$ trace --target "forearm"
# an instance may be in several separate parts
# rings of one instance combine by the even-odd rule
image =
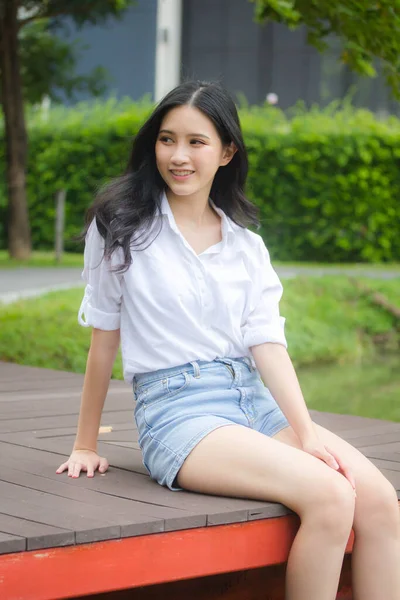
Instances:
[[[257,368],[264,383],[269,390],[276,401],[292,427],[301,440],[310,435],[316,435],[313,426],[291,359],[285,347],[279,344],[271,343],[265,343],[253,347],[250,349],[254,358]]]
[[[114,362],[117,354],[119,341],[119,331],[113,332],[107,332],[94,330],[92,336],[92,341],[88,356],[81,400],[81,404],[76,439],[74,445],[74,450],[79,449],[89,449],[97,452],[97,441],[102,412],[110,381]]]

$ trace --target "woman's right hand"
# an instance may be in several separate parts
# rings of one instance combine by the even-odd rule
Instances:
[[[99,473],[105,473],[109,466],[107,459],[99,456],[96,452],[89,450],[73,450],[68,460],[60,465],[60,466],[55,473],[60,474],[67,470],[68,470],[68,476],[74,478],[79,477],[81,471],[87,473],[87,477],[93,477],[96,470],[98,469]]]

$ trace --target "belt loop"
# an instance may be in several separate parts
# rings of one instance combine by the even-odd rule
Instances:
[[[251,372],[256,371],[255,366],[254,368],[252,362],[250,358],[251,357],[245,356],[243,358],[248,366]]]
[[[195,378],[199,378],[200,376],[200,369],[197,361],[190,361],[190,363],[193,367],[194,371],[194,376]]]
[[[227,357],[222,357],[224,358],[217,358],[216,361],[225,364],[230,372],[231,372],[233,379],[233,381],[236,385],[239,381],[240,379],[240,374],[239,370],[235,367],[234,362],[235,361]]]

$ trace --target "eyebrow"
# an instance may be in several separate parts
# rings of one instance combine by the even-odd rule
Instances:
[[[198,133],[190,133],[186,135],[188,136],[186,137],[200,137],[208,139],[210,139],[209,137],[204,134]],[[159,134],[165,133],[174,135],[175,132],[174,132],[170,130],[162,129],[164,130],[160,130]]]

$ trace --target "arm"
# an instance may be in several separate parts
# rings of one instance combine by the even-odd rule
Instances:
[[[294,368],[286,349],[283,345],[271,343],[264,343],[250,348],[258,370],[263,381],[270,391],[299,439],[303,450],[322,460],[335,470],[339,470],[348,480],[355,491],[356,486],[354,476],[351,469],[346,462],[333,451],[322,443],[306,406]]]
[[[354,490],[356,486],[354,476],[351,469],[343,459],[322,443],[306,406],[293,365],[285,347],[281,344],[269,343],[264,343],[250,348],[258,370],[263,381],[270,391],[299,439],[303,450],[322,460],[335,470],[339,470],[348,479]]]
[[[248,347],[253,357],[261,377],[280,407],[296,434],[301,438],[308,437],[313,431],[313,425],[304,401],[300,386],[287,350],[287,344],[284,332],[284,318],[280,316],[279,305],[283,290],[282,285],[271,263],[268,251],[261,237],[256,236],[256,247],[249,254],[254,256],[252,279],[254,283],[249,299],[250,311],[242,327],[244,345]]]
[[[91,346],[89,350],[81,402],[77,433],[73,450],[91,450],[97,453],[97,440],[102,411],[108,389],[114,363],[119,346],[120,338],[120,329],[105,331],[94,328],[92,332]]]
[[[270,391],[300,441],[302,449],[322,460],[335,470],[340,469],[355,489],[355,481],[350,469],[340,457],[320,441],[317,430],[308,412],[293,365],[286,349],[287,345],[283,329],[284,321],[280,316],[279,309],[279,303],[282,293],[282,286],[276,274],[271,265],[268,251],[263,242],[259,246],[259,250],[255,277],[254,296],[251,300],[252,308],[242,328],[244,343],[250,350],[262,379]]]
[[[114,264],[120,264],[122,258],[113,254],[111,261],[104,259],[104,242],[98,230],[94,219],[86,236],[85,245],[83,278],[86,282],[85,294],[78,312],[78,321],[82,326],[93,327],[90,347],[87,360],[76,439],[70,458],[59,467],[56,472],[61,473],[68,469],[68,476],[78,477],[81,471],[87,471],[87,476],[92,477],[97,468],[103,474],[109,466],[107,460],[97,455],[97,440],[101,416],[120,340],[120,332],[122,292],[121,285],[123,276],[111,270]]]
[[[308,439],[316,433],[302,394],[301,389],[292,362],[286,349],[283,345],[276,343],[264,343],[250,348],[258,370],[264,383],[268,388],[278,404],[295,432],[301,441]]]

